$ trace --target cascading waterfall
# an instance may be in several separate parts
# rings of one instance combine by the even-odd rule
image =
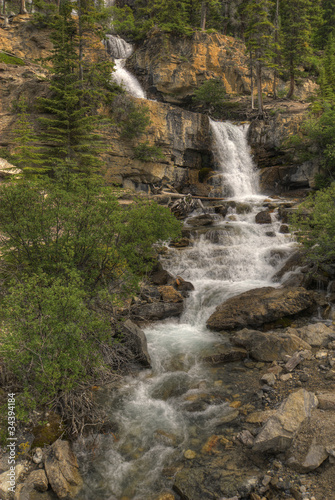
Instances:
[[[124,87],[127,92],[134,97],[145,99],[146,95],[143,89],[135,76],[130,73],[125,67],[126,61],[131,55],[133,52],[133,47],[123,39],[116,35],[108,34],[110,35],[106,35],[106,41],[105,43],[108,54],[114,59],[114,67],[113,78],[119,85]]]
[[[154,324],[145,330],[153,369],[140,372],[137,378],[130,377],[120,389],[106,396],[105,404],[115,427],[115,433],[97,437],[94,457],[85,450],[85,442],[78,443],[76,450],[80,457],[86,484],[79,500],[111,500],[125,497],[135,500],[157,499],[157,494],[170,488],[173,480],[162,473],[170,466],[189,448],[200,452],[203,444],[218,428],[233,409],[225,402],[230,389],[232,374],[223,368],[212,368],[202,362],[202,358],[226,342],[224,337],[206,330],[206,321],[217,305],[230,297],[253,288],[272,285],[271,278],[292,250],[291,236],[278,233],[280,224],[274,215],[271,224],[255,225],[255,214],[264,209],[264,197],[258,195],[257,181],[245,136],[246,131],[229,123],[211,122],[224,184],[228,186],[232,196],[243,198],[243,203],[230,201],[230,207],[225,217],[216,214],[213,207],[208,209],[215,223],[208,227],[193,227],[191,216],[186,222],[186,226],[194,236],[194,246],[182,250],[172,249],[162,258],[163,267],[170,272],[192,282],[195,288],[186,301],[184,313],[179,320],[166,320]],[[191,215],[199,215],[199,211]]]
[[[236,126],[229,122],[217,122],[210,119],[210,125],[215,141],[214,152],[219,164],[222,178],[221,182],[227,192],[223,195],[243,199],[258,194],[259,187],[258,184],[258,176],[253,164],[247,141],[247,134],[248,126]]]

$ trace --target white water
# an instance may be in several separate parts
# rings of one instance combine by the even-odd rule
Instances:
[[[236,126],[229,122],[217,122],[210,119],[210,124],[214,139],[214,154],[219,165],[222,177],[222,184],[229,193],[222,193],[226,196],[242,199],[258,194],[259,190],[258,180],[258,176],[251,158],[249,146],[247,142],[247,134],[248,126]]]
[[[114,70],[112,75],[113,79],[131,95],[134,97],[145,99],[146,95],[138,80],[125,68],[126,61],[131,55],[133,51],[133,46],[118,36],[109,34],[110,35],[106,35],[106,40],[105,44],[109,55],[114,59]]]
[[[232,410],[225,401],[229,392],[232,375],[228,368],[212,368],[203,364],[200,357],[215,353],[226,341],[223,336],[206,330],[206,320],[219,304],[228,298],[250,289],[272,285],[271,279],[292,249],[293,244],[289,236],[278,233],[279,224],[274,213],[272,224],[266,225],[255,224],[255,214],[264,209],[264,197],[258,195],[257,184],[244,130],[229,123],[223,124],[213,123],[220,166],[224,180],[234,195],[252,199],[249,213],[237,214],[235,208],[230,208],[225,218],[213,214],[216,223],[208,228],[193,228],[191,218],[185,222],[195,237],[195,246],[180,250],[172,250],[162,259],[163,267],[176,276],[180,275],[194,284],[195,290],[186,301],[185,310],[180,320],[167,320],[156,323],[145,330],[153,369],[140,372],[137,378],[130,378],[119,391],[109,394],[107,404],[111,419],[117,426],[115,434],[97,437],[95,456],[90,455],[84,447],[90,448],[90,442],[77,444],[77,451],[85,456],[82,461],[87,485],[78,500],[111,500],[126,497],[133,500],[149,500],[157,498],[158,493],[171,487],[171,483],[162,472],[165,467],[173,465],[187,449],[200,450],[207,438],[218,431],[222,419]],[[219,391],[220,398],[211,404],[212,398]]]

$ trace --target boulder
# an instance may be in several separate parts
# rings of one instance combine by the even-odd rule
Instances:
[[[32,496],[32,492],[35,490],[41,492],[46,492],[48,489],[48,480],[45,471],[40,469],[30,473],[30,474],[24,483],[20,484],[17,488],[15,493],[14,500],[31,500]]]
[[[257,361],[263,361],[268,362],[282,360],[285,355],[293,355],[297,350],[302,349],[312,350],[310,345],[309,345],[300,338],[296,336],[278,332],[262,332],[255,330],[243,329],[232,336],[231,341],[237,346],[245,348],[253,359]]]
[[[258,224],[272,224],[271,215],[269,211],[263,211],[256,214],[255,218],[255,222]]]
[[[184,296],[182,297],[187,297],[189,296],[189,292],[194,290],[194,287],[192,283],[184,280],[184,279],[179,276],[177,276],[176,281],[174,287]]]
[[[312,409],[317,407],[318,399],[314,394],[302,389],[290,395],[280,406],[275,415],[268,420],[256,438],[254,443],[253,450],[257,452],[263,452],[267,451],[275,453],[286,451],[290,446],[302,423],[311,416]]]
[[[45,460],[45,469],[48,480],[53,490],[60,499],[72,499],[78,494],[82,487],[83,481],[79,472],[77,460],[67,441],[63,441],[59,439],[51,446]]]
[[[335,392],[319,392],[321,393],[317,393],[317,395],[319,402],[319,408],[323,410],[335,410]]]
[[[198,216],[192,217],[187,220],[187,224],[191,226],[199,227],[211,225],[214,223],[214,219],[211,215],[207,214],[203,214]]]
[[[315,323],[303,327],[297,328],[289,328],[285,331],[289,334],[293,334],[299,337],[305,341],[313,347],[327,346],[329,341],[333,338],[335,332],[334,327],[330,327],[322,323]]]
[[[22,464],[17,464],[14,470],[12,476],[10,473],[10,469],[0,475],[0,496],[1,500],[8,500],[12,499],[13,493],[15,489],[17,482],[24,472],[25,468]],[[14,486],[14,490],[13,489]]]
[[[150,356],[148,350],[146,337],[144,333],[135,323],[128,319],[123,325],[123,329],[126,330],[127,335],[131,337],[131,346],[137,360],[142,364],[147,367],[151,367],[151,361]]]
[[[150,277],[150,281],[155,285],[159,285],[160,286],[164,285],[171,284],[174,280],[173,276],[167,271],[163,269],[157,271],[152,273]]]
[[[162,286],[158,287],[159,293],[160,291],[161,298],[164,302],[173,303],[181,302],[183,301],[183,297],[180,292],[179,292],[169,285],[170,286]]]
[[[133,318],[143,321],[149,320],[159,320],[164,319],[170,317],[180,316],[183,311],[183,302],[172,303],[164,302],[155,302],[155,303],[139,305],[134,307],[131,311]]]
[[[217,331],[226,330],[231,330],[250,326],[255,327],[270,323],[288,316],[292,316],[305,311],[313,305],[315,301],[313,293],[301,287],[283,288],[265,287],[248,291],[229,299],[218,307],[208,320],[207,325],[209,329]]]
[[[216,364],[234,362],[242,360],[246,358],[248,353],[245,349],[238,348],[234,347],[220,346],[215,346],[215,352],[202,358],[203,361],[212,364]]]
[[[332,412],[326,412],[319,410],[313,410],[311,417],[302,425],[290,448],[287,463],[290,467],[299,472],[304,473],[317,469],[328,457],[334,453],[335,439],[335,414]]]

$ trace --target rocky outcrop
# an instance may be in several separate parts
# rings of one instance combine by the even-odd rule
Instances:
[[[223,83],[227,94],[250,95],[251,88],[250,67],[247,50],[243,42],[235,38],[217,33],[195,32],[192,37],[179,37],[156,31],[151,32],[148,38],[130,59],[129,64],[145,86],[152,97],[161,99],[166,102],[177,104],[189,103],[195,88],[208,79],[219,78]],[[263,78],[263,93],[272,93],[273,79],[271,70],[265,70]],[[313,82],[308,81],[296,90],[299,98],[303,98],[314,89]],[[279,91],[285,91],[287,83],[279,81]]]
[[[146,132],[140,137],[139,142],[148,142],[161,148],[164,157],[157,161],[142,161],[134,157],[134,143],[121,138],[117,128],[110,129],[107,134],[107,139],[110,145],[109,153],[105,155],[105,175],[110,182],[123,185],[124,187],[139,188],[147,191],[150,184],[172,183],[177,190],[206,196],[210,190],[211,186],[206,186],[206,181],[199,182],[199,170],[206,168],[213,169],[213,161],[211,149],[211,141],[208,117],[198,113],[193,113],[170,105],[152,101],[137,100],[137,104],[148,107],[150,115],[151,124]]]
[[[135,323],[128,319],[123,325],[123,330],[128,337],[131,336],[130,343],[133,353],[135,356],[136,360],[146,367],[151,367],[151,361],[150,356],[148,350],[146,337],[144,333]]]
[[[255,327],[270,323],[285,317],[295,315],[302,312],[311,307],[314,303],[313,293],[301,287],[293,288],[279,288],[265,287],[263,288],[251,290],[229,299],[217,308],[207,321],[207,325],[209,329],[217,331],[224,330],[231,330],[251,326]]]
[[[257,436],[254,443],[253,450],[259,452],[269,451],[277,453],[287,450],[291,444],[301,425],[307,418],[311,416],[312,409],[316,407],[318,403],[317,397],[313,394],[303,389],[301,389],[288,397],[281,405],[274,416],[270,418]]]

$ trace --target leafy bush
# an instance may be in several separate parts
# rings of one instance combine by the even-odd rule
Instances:
[[[216,79],[207,80],[198,88],[194,91],[193,102],[202,106],[207,110],[212,112],[216,112],[221,111],[224,106],[225,102],[225,97],[226,93],[225,88],[223,82],[218,78],[214,78]]]

